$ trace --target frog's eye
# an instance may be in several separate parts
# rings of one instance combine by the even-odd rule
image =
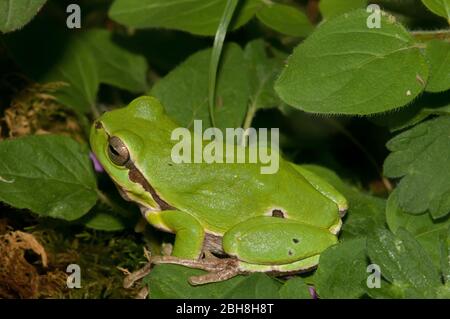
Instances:
[[[115,164],[120,166],[124,166],[129,160],[130,159],[130,155],[128,150],[126,146],[121,139],[115,136],[111,136],[109,140],[108,151],[108,155],[111,161]]]

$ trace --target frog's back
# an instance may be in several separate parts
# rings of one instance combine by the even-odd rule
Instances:
[[[176,164],[171,161],[170,156],[167,152],[164,158],[158,157],[151,165],[158,167],[152,183],[165,195],[164,200],[176,208],[187,212],[195,216],[206,229],[214,233],[221,234],[235,225],[252,217],[266,215],[296,219],[326,227],[332,224],[336,216],[330,216],[330,221],[323,221],[323,216],[337,210],[334,203],[320,193],[298,172],[289,163],[280,157],[278,171],[273,174],[261,174],[261,164],[243,163],[186,163]]]

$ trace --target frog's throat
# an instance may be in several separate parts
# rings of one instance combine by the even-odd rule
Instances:
[[[162,199],[157,193],[144,176],[134,164],[130,159],[126,164],[125,167],[129,170],[128,174],[129,178],[132,182],[140,184],[144,189],[144,190],[150,194],[153,199],[158,205],[160,210],[173,210],[177,209]]]

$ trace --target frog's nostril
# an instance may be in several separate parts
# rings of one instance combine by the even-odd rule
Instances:
[[[297,244],[298,242],[299,244],[299,239],[295,238],[292,239],[293,243]]]

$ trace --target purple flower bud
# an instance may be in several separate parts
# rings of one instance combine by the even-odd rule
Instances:
[[[312,286],[308,286],[309,292],[313,300],[314,299],[318,299],[318,298],[315,288]]]
[[[96,157],[94,153],[90,152],[89,155],[92,162],[94,166],[94,170],[97,172],[101,173],[104,172],[104,169]]]

